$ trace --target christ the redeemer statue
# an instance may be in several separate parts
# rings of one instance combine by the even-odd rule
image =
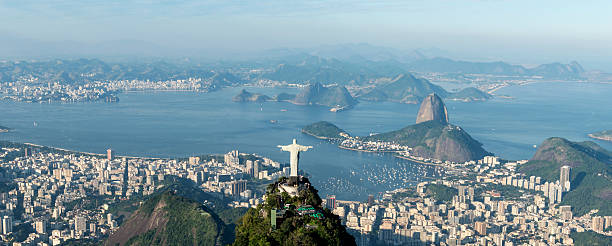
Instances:
[[[299,153],[305,151],[313,147],[311,146],[305,146],[299,145],[296,143],[296,139],[293,139],[293,144],[287,145],[286,146],[278,145],[278,146],[282,151],[286,151],[290,152],[290,164],[291,170],[290,177],[297,177],[298,175]]]

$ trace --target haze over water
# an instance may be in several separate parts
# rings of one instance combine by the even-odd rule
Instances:
[[[354,109],[338,113],[330,113],[327,108],[298,106],[287,103],[235,103],[230,100],[242,88],[230,88],[210,93],[168,92],[122,93],[120,103],[37,104],[0,101],[0,124],[16,129],[12,132],[0,134],[0,139],[59,147],[81,151],[103,153],[106,148],[113,148],[119,155],[162,157],[181,157],[199,154],[222,153],[235,149],[248,153],[256,153],[283,162],[288,162],[288,154],[279,150],[276,145],[290,143],[293,137],[301,144],[315,147],[301,155],[301,168],[311,175],[313,183],[324,194],[337,194],[339,199],[365,199],[369,194],[412,185],[424,176],[440,175],[439,170],[386,155],[341,150],[334,144],[301,134],[300,128],[310,123],[322,120],[330,121],[354,135],[364,135],[395,130],[414,123],[419,105],[361,102]],[[485,149],[507,159],[529,159],[535,151],[534,145],[539,145],[544,139],[554,136],[564,137],[574,141],[589,140],[587,133],[612,128],[612,108],[607,103],[612,92],[612,85],[591,83],[538,83],[525,86],[517,86],[500,89],[497,93],[511,96],[515,99],[495,99],[485,102],[469,103],[446,101],[451,123],[461,126],[484,145]],[[272,95],[282,91],[296,92],[292,89],[274,89],[246,88],[251,91]],[[612,144],[603,141],[593,140],[607,149],[612,149]],[[269,120],[278,120],[276,125]]]

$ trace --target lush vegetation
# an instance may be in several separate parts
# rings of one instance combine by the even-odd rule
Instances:
[[[612,237],[596,233],[592,231],[586,231],[584,232],[573,232],[569,235],[574,241],[574,245],[577,246],[608,246],[612,244]]]
[[[469,134],[459,127],[450,125],[443,124],[433,121],[428,121],[417,124],[408,126],[402,129],[385,133],[364,137],[363,141],[380,141],[391,142],[412,147],[413,149],[413,154],[421,157],[460,162],[479,159],[491,153],[483,149],[481,143],[473,139]]]
[[[297,197],[290,197],[286,192],[280,193],[278,186],[284,179],[282,179],[268,187],[266,201],[255,208],[251,208],[242,218],[236,230],[236,239],[233,245],[355,245],[355,241],[353,237],[348,234],[345,228],[341,225],[339,217],[333,214],[327,209],[321,208],[321,200],[317,193],[316,189],[311,186],[306,189],[301,191]],[[282,210],[286,208],[284,217],[274,230],[271,225],[271,210]],[[299,215],[296,208],[304,205],[310,205],[323,216],[318,217],[306,215]]]
[[[321,121],[314,123],[304,127],[301,132],[320,138],[327,139],[340,139],[345,138],[339,134],[343,133],[347,133],[345,131],[339,128],[335,125],[329,122],[325,121]]]
[[[458,194],[458,190],[455,188],[439,184],[429,184],[427,185],[426,186],[426,194],[431,197],[438,201],[444,202],[448,202],[453,200],[451,199]]]
[[[568,165],[572,168],[570,174],[571,190],[564,195],[562,204],[571,205],[574,213],[579,216],[584,214],[593,209],[598,209],[600,215],[612,215],[612,153],[604,149],[592,142],[573,142],[560,138],[549,138],[541,144],[533,158],[526,164],[520,167],[519,170],[529,176],[539,176],[550,182],[558,180],[560,175],[560,167],[564,165]]]
[[[225,244],[234,242],[234,229],[238,220],[246,213],[246,208],[232,208],[227,206],[229,199],[204,192],[195,185],[191,180],[174,176],[167,176],[160,184],[165,186],[152,195],[143,197],[134,197],[129,200],[112,203],[110,211],[114,214],[125,214],[128,218],[124,219],[124,223],[116,235],[111,235],[108,242],[128,242],[132,245],[172,245],[169,240],[176,241],[174,237],[166,234],[178,232],[183,228],[191,228],[196,231],[202,230],[211,231],[211,234],[200,234],[192,237],[192,232],[185,231],[183,237],[192,239],[199,245],[206,245],[217,242]],[[151,228],[142,227],[148,219],[166,221],[161,227]],[[162,210],[158,207],[160,203],[165,204]]]
[[[525,194],[529,194],[533,195],[538,194],[542,195],[542,192],[538,191],[528,190],[523,190],[513,186],[509,186],[497,184],[487,184],[483,186],[476,189],[475,194],[477,199],[481,200],[486,191],[492,191],[500,193],[504,200],[514,200],[519,198]]]
[[[166,191],[145,202],[141,208],[143,209],[136,212],[134,216],[143,216],[150,217],[154,211],[159,213],[163,213],[163,219],[157,221],[166,221],[164,225],[153,228],[128,240],[125,245],[215,245],[222,241],[222,234],[224,231],[224,223],[211,211],[207,208],[192,200],[176,195],[169,191]],[[146,209],[153,208],[152,212]],[[130,220],[125,223],[130,223]],[[163,211],[156,211],[159,209]]]
[[[392,195],[392,200],[397,201],[397,202],[401,201],[405,198],[412,198],[419,197],[418,193],[414,190],[410,189],[402,192],[397,192]]]

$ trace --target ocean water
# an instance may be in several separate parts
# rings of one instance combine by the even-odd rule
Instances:
[[[387,154],[355,152],[337,148],[335,144],[299,133],[302,126],[325,119],[355,135],[364,135],[394,130],[414,123],[419,105],[362,102],[352,109],[334,114],[324,107],[292,105],[288,103],[235,103],[230,100],[243,88],[230,88],[210,93],[176,92],[146,92],[121,94],[119,103],[36,104],[0,101],[0,124],[16,130],[0,135],[0,139],[53,146],[81,151],[102,153],[109,147],[121,155],[160,157],[179,157],[210,153],[224,153],[234,149],[248,153],[256,153],[287,163],[290,155],[277,149],[277,145],[290,143],[294,137],[301,144],[315,146],[301,155],[300,167],[311,176],[311,180],[323,195],[334,194],[340,199],[366,200],[367,195],[412,185],[425,178],[444,175],[440,169],[395,158]],[[612,128],[612,85],[589,83],[536,83],[528,85],[503,88],[497,93],[515,97],[511,99],[498,98],[485,102],[470,103],[446,101],[451,123],[461,126],[483,144],[486,149],[506,159],[529,159],[536,150],[533,146],[552,136],[566,137],[571,140],[589,140],[587,133]],[[292,89],[246,88],[250,91],[271,95],[281,92],[296,92]],[[612,144],[603,141],[593,140],[607,149],[612,149]]]

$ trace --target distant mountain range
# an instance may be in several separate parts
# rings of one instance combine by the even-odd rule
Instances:
[[[432,72],[466,74],[486,74],[516,76],[538,76],[557,79],[578,79],[583,77],[585,70],[576,62],[565,64],[557,63],[545,64],[532,68],[500,62],[476,62],[458,61],[446,58],[431,58],[416,51],[409,53],[394,52],[380,48],[364,48],[358,45],[339,48],[301,53],[289,52],[279,57],[269,57],[240,61],[221,61],[209,63],[200,63],[188,60],[153,60],[134,62],[107,62],[97,59],[59,59],[35,61],[0,61],[0,82],[9,82],[24,78],[37,78],[43,82],[81,83],[90,81],[123,80],[135,79],[151,81],[193,78],[210,78],[220,86],[238,84],[261,80],[268,80],[302,84],[313,83],[349,85],[364,85],[381,78],[393,78],[411,71],[418,72]],[[262,70],[256,74],[245,73],[246,69]]]
[[[10,82],[25,78],[36,78],[41,82],[61,82],[71,84],[77,84],[86,82],[114,80],[145,80],[158,81],[178,79],[197,78],[208,78],[212,80],[212,83],[221,86],[245,83],[242,79],[231,73],[221,71],[219,72],[214,72],[208,67],[190,64],[180,64],[160,61],[149,63],[107,63],[97,59],[79,59],[75,60],[61,60],[39,61],[29,62],[25,61],[13,62],[0,62],[0,82]]]
[[[568,64],[554,63],[540,65],[534,68],[528,68],[518,65],[513,65],[503,62],[476,62],[458,61],[446,58],[438,58],[423,59],[407,63],[408,69],[423,72],[437,72],[450,73],[473,74],[482,74],[534,76],[540,76],[554,78],[577,78],[581,77],[581,73],[585,72],[584,68],[578,63],[574,61]]]
[[[414,104],[421,102],[428,94],[434,93],[444,98],[455,100],[470,101],[478,101],[490,99],[491,95],[472,87],[464,89],[456,93],[451,93],[439,86],[432,83],[425,79],[419,79],[408,73],[399,75],[388,83],[380,83],[373,87],[362,90],[357,95],[358,99],[370,101],[389,101]]]
[[[519,167],[519,171],[529,176],[539,176],[550,182],[559,180],[561,167],[567,165],[571,167],[570,175],[571,189],[568,193],[563,196],[562,204],[566,204],[571,205],[574,213],[579,216],[584,214],[593,209],[599,209],[599,214],[604,215],[612,215],[612,153],[593,142],[588,141],[582,142],[573,142],[563,138],[554,137],[546,140],[539,146],[534,156],[525,164]]]
[[[486,74],[512,76],[539,76],[554,79],[580,79],[584,77],[585,69],[577,62],[570,62],[569,64],[555,63],[544,64],[531,68],[520,65],[513,65],[503,61],[485,62],[477,62],[457,60],[448,58],[451,54],[442,50],[433,48],[429,49],[403,50],[366,44],[350,44],[326,45],[309,49],[280,49],[268,51],[268,55],[272,54],[282,65],[291,66],[291,70],[283,71],[287,68],[275,70],[273,78],[279,78],[279,74],[285,74],[289,72],[298,72],[299,81],[305,81],[327,83],[347,83],[353,80],[357,81],[362,78],[354,75],[360,74],[366,77],[379,77],[377,73],[390,77],[407,72],[429,72],[467,74]],[[336,69],[340,69],[351,74],[351,79],[339,80],[327,73]],[[324,68],[320,72],[311,68],[318,65]]]

